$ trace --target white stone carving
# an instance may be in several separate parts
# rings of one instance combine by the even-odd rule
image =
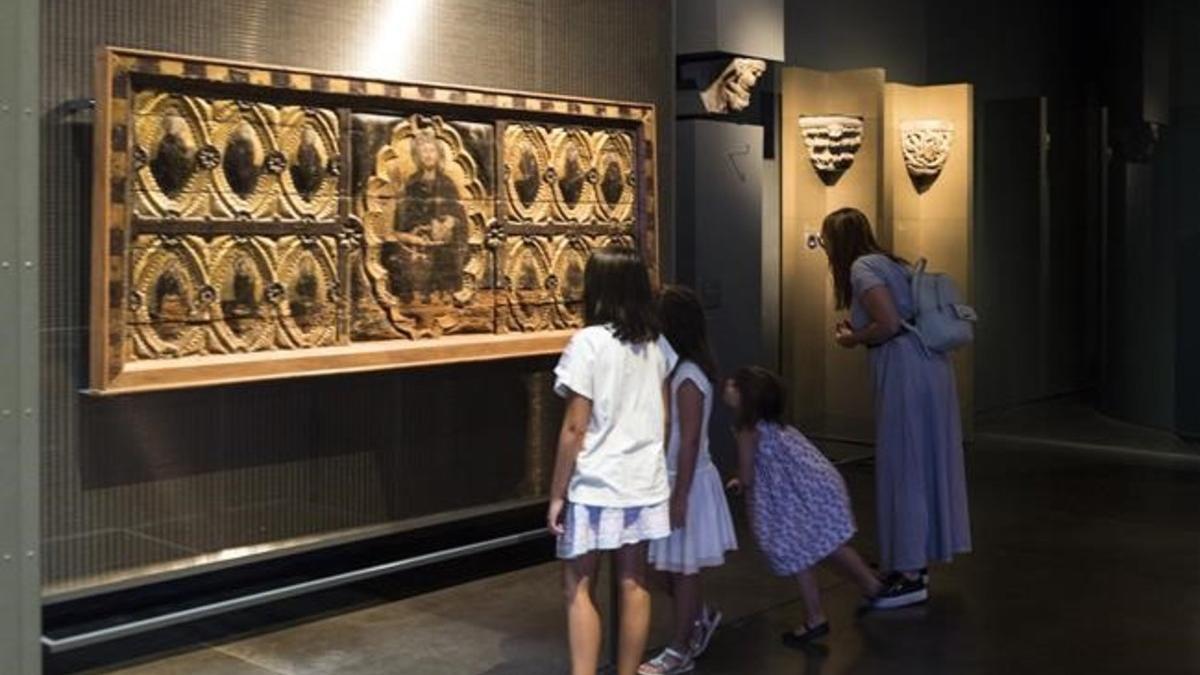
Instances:
[[[750,103],[752,90],[766,69],[766,61],[749,58],[734,58],[719,75],[699,94],[706,112],[722,114],[744,110]]]
[[[954,136],[954,125],[948,121],[935,119],[901,121],[900,126],[901,149],[904,162],[913,185],[918,193],[924,193],[930,188],[940,175],[948,159]]]
[[[833,186],[852,165],[856,154],[862,145],[863,121],[861,117],[845,115],[823,115],[821,116],[800,116],[799,123],[810,160],[817,174],[825,185]]]

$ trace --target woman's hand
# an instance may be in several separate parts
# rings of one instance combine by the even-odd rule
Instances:
[[[848,321],[842,321],[835,326],[835,340],[838,345],[844,348],[850,349],[858,346],[859,342],[854,333],[853,329]]]
[[[736,496],[742,495],[744,491],[743,485],[740,479],[735,477],[730,479],[725,485],[725,489],[732,494]]]
[[[563,523],[565,504],[565,500],[560,498],[550,500],[547,515],[547,528],[550,533],[556,536],[562,536],[565,532],[565,528]]]

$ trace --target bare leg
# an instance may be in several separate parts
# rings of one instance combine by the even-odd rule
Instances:
[[[620,587],[620,635],[618,649],[618,675],[635,675],[644,655],[650,624],[651,598],[646,586],[646,543],[623,546],[615,553]]]
[[[674,620],[675,628],[671,645],[673,649],[682,653],[686,653],[690,645],[690,641],[694,626],[699,617],[702,604],[702,588],[699,574],[685,575],[673,575],[674,597]]]
[[[578,558],[564,562],[564,594],[567,612],[569,645],[571,657],[571,671],[573,675],[594,675],[597,671],[602,635],[600,616],[595,604],[594,587],[599,558],[599,552],[590,552]]]
[[[800,586],[802,598],[806,614],[806,620],[805,627],[817,626],[827,621],[821,604],[819,587],[814,570],[810,568],[795,575]]]
[[[882,584],[875,572],[867,566],[856,551],[848,545],[844,545],[831,554],[827,559],[834,566],[837,571],[857,585],[864,594],[869,597],[877,595],[882,589]]]

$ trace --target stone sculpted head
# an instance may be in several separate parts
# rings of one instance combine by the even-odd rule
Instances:
[[[741,111],[749,106],[752,90],[766,70],[766,64],[763,60],[739,57],[732,60],[721,73],[700,95],[705,110],[711,113],[724,113]]]

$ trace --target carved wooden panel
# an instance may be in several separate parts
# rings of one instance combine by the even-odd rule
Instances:
[[[501,222],[493,235],[497,243],[498,330],[502,332],[567,329],[581,326],[583,268],[591,250],[615,241],[632,241],[635,215],[634,196],[638,191],[634,134],[623,130],[510,122],[504,125],[501,153],[505,192]]]
[[[311,72],[105,48],[98,59],[99,106],[93,259],[92,385],[94,391],[124,391],[549,353],[559,350],[572,328],[581,325],[583,267],[591,250],[615,241],[641,246],[655,275],[658,263],[653,180],[654,118],[651,106],[516,93],[383,82]]]

